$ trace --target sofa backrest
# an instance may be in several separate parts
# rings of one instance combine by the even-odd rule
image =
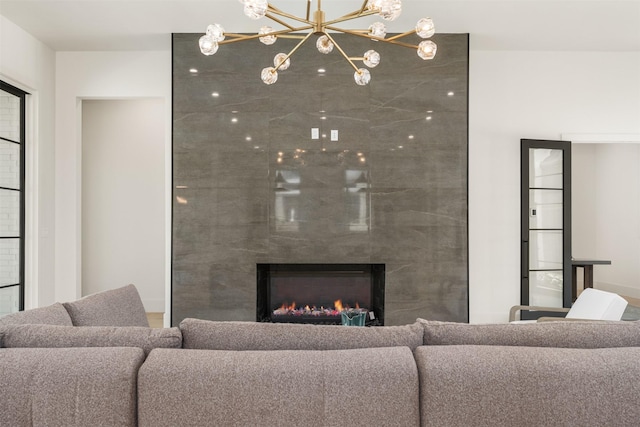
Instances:
[[[30,324],[28,325],[6,325],[0,326],[0,347],[11,348],[55,348],[78,347],[137,347],[143,349],[146,355],[154,348],[182,348],[182,335],[178,328],[119,327],[107,326],[66,326]]]
[[[136,348],[38,348],[34,349],[10,348],[0,350],[0,370],[2,377],[0,384],[0,424],[8,426],[85,426],[102,425],[132,427],[137,425],[137,401],[136,388],[138,371],[144,360],[143,350]]]
[[[425,426],[637,426],[640,416],[638,377],[640,354],[640,348],[587,349],[499,346],[421,346],[414,352],[419,374],[421,423]]]
[[[62,303],[56,303],[49,306],[38,308],[28,310],[14,313],[0,317],[0,325],[21,324],[42,324],[68,326],[72,326],[73,324],[71,318]]]
[[[63,303],[70,316],[74,326],[136,326],[149,327],[148,321],[143,303],[135,286],[131,284],[126,286],[93,294],[72,302]]]
[[[422,344],[423,334],[422,326],[417,322],[410,325],[398,326],[358,327],[335,325],[323,325],[276,323],[218,321],[211,321],[188,318],[182,321],[179,326],[183,336],[183,347],[191,349],[234,350],[330,350],[381,347],[405,346],[413,349]]]
[[[424,345],[482,345],[505,346],[550,347],[579,348],[640,347],[640,321],[630,322],[600,322],[560,321],[524,324],[473,324],[431,321],[418,319],[424,328]]]
[[[419,415],[418,374],[412,351],[406,347],[389,347],[343,350],[311,351],[302,350],[260,351],[185,350],[154,349],[140,369],[138,379],[138,419],[140,427],[207,426],[274,426],[297,425],[334,426],[390,426],[417,427],[420,423]]]

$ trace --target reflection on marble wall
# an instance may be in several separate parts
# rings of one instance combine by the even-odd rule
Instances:
[[[173,39],[173,187],[172,324],[177,324],[186,317],[220,320],[256,320],[256,263],[386,263],[385,325],[412,323],[417,317],[465,322],[468,318],[467,164],[468,35],[464,34],[441,34],[434,36],[439,55],[432,61],[421,61],[412,49],[376,43],[383,61],[371,71],[373,81],[365,87],[354,84],[352,67],[336,52],[322,56],[311,43],[295,53],[290,69],[280,74],[277,84],[266,86],[260,79],[260,70],[270,64],[275,53],[289,51],[296,41],[284,39],[269,47],[250,41],[222,46],[215,56],[200,55],[197,42],[200,34],[174,34]],[[372,47],[370,41],[336,35],[341,46],[355,57]],[[332,140],[332,131],[337,131],[337,140]]]

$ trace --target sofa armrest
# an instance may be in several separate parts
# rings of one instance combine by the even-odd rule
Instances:
[[[568,308],[549,307],[533,306],[522,305],[513,306],[510,310],[509,317],[509,322],[515,321],[517,313],[524,310],[533,311],[556,312],[564,313],[568,313],[570,309]]]

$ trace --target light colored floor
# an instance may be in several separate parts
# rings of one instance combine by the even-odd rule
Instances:
[[[162,328],[163,326],[163,319],[164,313],[152,312],[148,312],[147,315],[150,327],[155,328]]]
[[[638,307],[640,307],[640,299],[624,296],[623,296],[628,302],[631,305]]]

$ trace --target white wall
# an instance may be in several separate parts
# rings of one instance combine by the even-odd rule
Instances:
[[[26,299],[25,304],[27,308],[51,304],[57,299],[54,290],[54,161],[55,53],[50,49],[7,19],[0,15],[0,79],[30,93],[26,102],[27,111],[26,162],[27,213],[25,238],[26,248]]]
[[[471,35],[470,75],[469,203],[470,283],[470,320],[475,323],[506,322],[510,306],[519,304],[520,298],[520,138],[559,139],[562,134],[574,133],[592,134],[640,133],[640,52],[536,52],[478,51],[473,49],[473,35]]]
[[[594,287],[640,299],[640,167],[640,144],[573,144],[573,219],[573,253],[576,258],[588,258],[607,259],[612,261],[611,266],[594,266]]]
[[[165,200],[164,177],[165,139],[165,108],[163,99],[137,100],[83,100],[82,108],[82,294],[87,295],[131,283],[135,284],[144,301],[146,310],[150,312],[164,312],[165,258]]]
[[[89,99],[122,99],[155,98],[163,100],[165,111],[164,131],[165,139],[164,177],[165,205],[163,215],[165,219],[165,236],[169,235],[170,202],[171,80],[171,54],[169,50],[148,52],[57,52],[56,57],[56,150],[55,158],[56,172],[56,275],[55,280],[56,298],[63,301],[75,299],[82,296],[81,279],[81,241],[82,237],[81,198],[82,191],[81,150],[81,101]],[[167,304],[170,252],[167,237],[164,264],[165,283],[158,283],[153,290],[141,290],[141,297],[148,310],[156,306],[158,299],[163,298]],[[126,284],[113,284],[113,287]]]

